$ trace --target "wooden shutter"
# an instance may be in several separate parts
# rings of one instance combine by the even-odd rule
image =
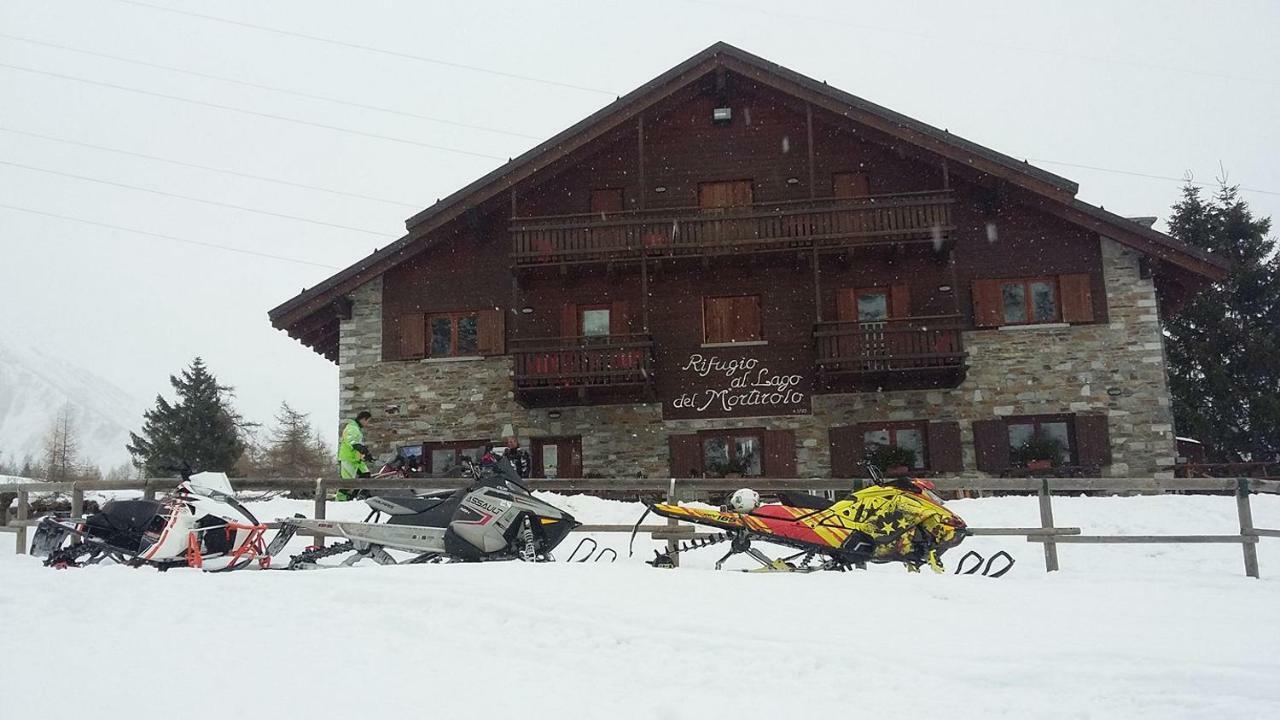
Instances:
[[[616,336],[626,335],[630,333],[630,320],[627,301],[614,301],[610,307],[610,334]]]
[[[837,198],[845,198],[864,197],[870,194],[868,176],[864,173],[833,173],[832,178],[832,186],[833,196]]]
[[[624,210],[624,203],[623,190],[618,188],[591,189],[590,198],[590,211],[594,214],[605,214],[621,212]]]
[[[831,474],[833,478],[853,478],[862,476],[860,464],[865,454],[862,439],[862,430],[856,426],[838,426],[829,429],[829,442],[831,457]]]
[[[763,473],[765,477],[778,478],[796,478],[795,437],[793,430],[765,430],[763,437]]]
[[[401,315],[398,321],[400,339],[399,348],[399,359],[416,359],[424,357],[426,348],[425,337],[425,317],[423,313]]]
[[[962,471],[963,467],[960,428],[958,422],[928,422],[926,443],[929,469],[935,472],[953,473]]]
[[[711,343],[725,342],[729,340],[732,330],[729,316],[733,306],[732,298],[704,298],[704,342]]]
[[[753,184],[751,180],[715,182],[699,183],[698,190],[699,207],[703,209],[711,209],[748,206],[753,203]]]
[[[577,304],[567,303],[562,310],[560,335],[565,338],[576,337],[580,335],[580,321]]]
[[[855,289],[851,288],[840,288],[837,292],[837,312],[836,317],[838,321],[855,321],[858,319],[857,312],[857,301]]]
[[[894,318],[906,318],[911,316],[910,291],[909,285],[905,284],[896,284],[891,287],[891,292],[889,306],[889,317]]]
[[[494,308],[480,311],[477,320],[477,347],[479,354],[487,356],[505,354],[505,312],[501,309]]]
[[[972,422],[974,445],[977,469],[990,473],[1000,473],[1010,466],[1010,445],[1007,424],[1002,420],[982,420]]]
[[[1102,414],[1080,414],[1075,416],[1075,433],[1077,465],[1100,468],[1111,463],[1112,459],[1107,416]]]
[[[1003,308],[1000,281],[995,279],[979,279],[973,281],[973,290],[972,294],[974,323],[975,327],[997,327],[1003,324]]]
[[[762,321],[759,296],[744,296],[733,298],[732,339],[736,341],[755,341],[762,339]]]
[[[1059,276],[1060,303],[1063,321],[1070,323],[1082,323],[1093,322],[1094,318],[1091,288],[1091,278],[1089,274],[1068,274]]]
[[[671,477],[676,478],[701,477],[704,473],[701,441],[697,434],[686,434],[682,435],[670,435],[668,439],[670,455],[670,465],[669,469]]]

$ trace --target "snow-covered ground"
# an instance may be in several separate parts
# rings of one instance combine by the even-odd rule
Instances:
[[[597,536],[623,555],[615,564],[377,566],[312,572],[242,572],[225,575],[101,567],[56,572],[13,552],[11,536],[0,537],[0,718],[18,720],[93,716],[106,720],[158,713],[186,718],[517,717],[542,718],[872,717],[1081,718],[1274,718],[1280,712],[1280,539],[1259,544],[1263,580],[1244,578],[1239,545],[1060,546],[1061,573],[1044,573],[1041,546],[1013,538],[971,538],[960,549],[1009,550],[1020,562],[1004,579],[905,573],[898,565],[845,574],[751,574],[711,571],[719,547],[689,555],[681,570],[661,571],[642,564],[658,544],[641,537],[635,558],[627,558],[623,533]],[[1232,533],[1238,531],[1233,497],[1055,498],[1055,520],[1094,533]],[[951,504],[973,526],[1038,524],[1035,498],[958,500]],[[587,523],[629,523],[638,517],[641,506],[577,496],[553,500]],[[1262,496],[1252,502],[1257,525],[1280,528],[1280,497]],[[262,518],[310,512],[310,503],[277,499],[253,505]],[[363,503],[330,504],[330,517],[363,518]],[[574,534],[560,551],[565,557],[579,538]]]

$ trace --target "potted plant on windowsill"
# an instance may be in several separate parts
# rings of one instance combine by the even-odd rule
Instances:
[[[1020,446],[1013,449],[1011,455],[1011,459],[1031,472],[1042,471],[1061,465],[1064,457],[1064,446],[1058,439],[1042,434],[1036,433]]]
[[[904,447],[879,443],[867,446],[865,457],[886,475],[892,477],[900,477],[907,476],[916,463],[916,454],[914,450]]]

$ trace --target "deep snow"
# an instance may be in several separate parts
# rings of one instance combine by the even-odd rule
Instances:
[[[129,718],[156,713],[186,717],[484,717],[683,718],[744,715],[875,717],[956,714],[987,718],[1274,718],[1280,705],[1280,539],[1259,544],[1263,580],[1244,579],[1239,546],[1061,546],[1062,573],[1045,574],[1040,546],[1015,538],[971,538],[960,549],[1009,550],[1020,562],[1004,579],[907,574],[895,565],[842,574],[752,574],[710,571],[718,548],[688,556],[687,568],[659,571],[640,563],[657,544],[642,538],[635,558],[626,558],[624,535],[599,536],[624,552],[616,564],[521,564],[373,567],[295,573],[246,571],[229,575],[103,567],[61,571],[46,570],[33,558],[11,555],[12,538],[0,536],[0,718]],[[1163,496],[1122,498],[1055,498],[1055,518],[1091,533],[1232,533],[1238,529],[1232,497]],[[972,525],[1036,525],[1035,498],[994,498],[950,503]],[[589,524],[634,522],[640,506],[579,496],[553,499]],[[1280,528],[1280,497],[1262,496],[1253,502],[1257,525]],[[263,518],[310,511],[309,503],[277,499],[252,506]],[[330,504],[330,517],[364,517],[363,503]],[[579,539],[575,533],[559,553],[563,558]]]

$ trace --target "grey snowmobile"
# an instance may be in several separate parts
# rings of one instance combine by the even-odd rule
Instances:
[[[346,540],[328,547],[311,548],[290,559],[290,570],[332,566],[319,563],[324,558],[352,553],[339,564],[347,567],[367,558],[381,564],[396,564],[501,560],[552,561],[551,553],[579,523],[564,511],[533,497],[518,475],[510,459],[492,450],[478,463],[464,458],[464,472],[475,480],[468,488],[431,492],[398,491],[371,496],[364,500],[372,510],[364,522],[324,520],[297,517],[279,520],[291,533],[318,534]],[[387,550],[409,552],[411,556],[400,561]]]

